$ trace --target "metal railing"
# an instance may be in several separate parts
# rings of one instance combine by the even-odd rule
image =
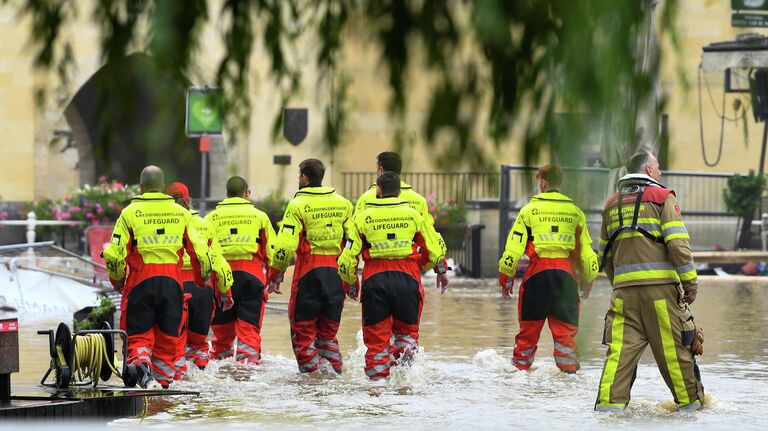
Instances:
[[[687,223],[693,225],[711,223],[726,225],[732,225],[737,221],[737,216],[728,212],[724,201],[723,192],[727,187],[727,181],[734,173],[716,173],[669,171],[662,171],[662,183],[676,191],[683,215],[687,217]],[[606,168],[564,168],[565,180],[561,188],[564,193],[572,198],[586,212],[591,231],[600,224],[600,214],[606,198],[614,189],[608,186],[610,170]],[[521,208],[534,194],[538,193],[537,186],[533,178],[536,168],[517,165],[501,165],[499,237],[499,244],[503,244],[513,221],[510,216]]]
[[[26,226],[26,236],[27,244],[31,244],[36,242],[36,227],[41,226],[66,226],[81,225],[85,223],[78,221],[43,220],[38,220],[36,215],[33,211],[27,213],[27,220],[0,220],[0,226]]]
[[[727,187],[727,180],[735,174],[729,173],[714,173],[671,171],[662,171],[662,182],[668,187],[676,191],[683,211],[688,215],[734,216],[727,211],[723,197],[723,192]],[[574,199],[586,211],[600,211],[609,191],[607,185],[610,170],[606,168],[564,168],[565,180],[561,188],[564,193]],[[522,206],[534,194],[538,193],[537,185],[532,177],[537,168],[514,165],[502,165],[502,174],[509,180],[507,196],[513,208]]]
[[[459,268],[453,268],[462,274],[474,278],[481,278],[481,230],[485,227],[481,225],[446,224],[448,225],[436,225],[435,228],[442,236],[446,244],[447,250],[447,258],[453,259],[453,264]]]
[[[447,173],[425,172],[406,172],[401,175],[402,180],[408,183],[419,193],[426,197],[433,193],[435,199],[442,202],[454,202],[462,204],[468,200],[498,197],[499,172],[484,172],[480,173],[468,172]],[[376,179],[376,174],[371,172],[342,172],[342,193],[348,198],[354,201],[374,184]]]

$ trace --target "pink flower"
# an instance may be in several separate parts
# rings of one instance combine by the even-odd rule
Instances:
[[[94,219],[94,214],[89,212],[90,213],[86,214],[86,218],[89,219]]]
[[[8,212],[6,211],[0,211],[0,220],[6,220],[8,217]]]
[[[106,183],[108,179],[106,175],[103,175],[99,177],[98,180],[99,183]]]
[[[121,190],[124,188],[124,184],[120,182],[116,181],[113,184],[112,188],[115,190]]]
[[[76,206],[70,206],[68,209],[69,212],[80,212],[82,209],[80,207]]]
[[[69,212],[61,212],[60,215],[61,216],[60,220],[68,220],[72,217],[71,216]]]
[[[115,209],[116,207],[115,203],[111,201],[109,203],[108,201],[108,205],[107,203],[109,209]]]

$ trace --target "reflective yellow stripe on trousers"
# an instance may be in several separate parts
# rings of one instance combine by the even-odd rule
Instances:
[[[669,375],[672,380],[677,400],[680,405],[686,405],[690,403],[687,391],[678,360],[676,348],[669,315],[667,308],[667,301],[664,299],[654,300],[654,306],[656,311],[664,353],[666,363]]]
[[[611,331],[611,340],[609,346],[609,355],[606,362],[600,386],[599,395],[599,406],[610,406],[610,391],[614,381],[620,358],[623,341],[624,318],[623,309],[623,300],[619,298],[615,298],[613,307],[614,313]]]

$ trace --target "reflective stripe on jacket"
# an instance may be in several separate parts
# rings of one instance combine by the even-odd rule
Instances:
[[[347,245],[338,260],[340,274],[343,280],[353,284],[357,279],[357,258],[362,255],[364,260],[375,259],[414,259],[422,269],[431,268],[443,261],[446,251],[445,243],[439,233],[435,231],[433,226],[425,222],[424,218],[405,201],[395,198],[383,198],[368,203],[365,210],[355,215],[349,234]]]
[[[180,276],[183,249],[191,256],[191,265],[197,279],[201,280],[211,270],[211,261],[206,243],[194,226],[190,223],[191,215],[185,208],[175,203],[173,197],[157,192],[146,192],[133,198],[128,206],[123,209],[115,225],[109,245],[104,249],[103,254],[110,279],[114,282],[123,281],[126,276],[126,267],[130,268],[128,286],[139,282],[148,274],[158,275],[157,267],[167,267],[160,272],[175,277]]]
[[[227,261],[259,259],[262,263],[267,264],[272,243],[274,239],[274,230],[266,213],[258,209],[248,200],[238,197],[224,199],[218,204],[215,209],[204,218],[211,223],[215,236],[222,250],[222,254]]]
[[[630,187],[634,185],[645,185],[638,210],[637,225],[659,238],[659,242],[653,241],[637,231],[626,229],[619,233],[607,252],[605,270],[614,288],[640,285],[674,283],[681,282],[685,291],[695,290],[697,286],[697,274],[695,269],[689,242],[689,235],[681,218],[679,204],[673,191],[653,184],[647,184],[632,180],[623,182],[621,187]],[[620,229],[617,193],[610,198],[604,210],[598,252],[601,257],[605,253],[609,238]],[[638,193],[622,193],[622,217],[624,226],[631,225]]]

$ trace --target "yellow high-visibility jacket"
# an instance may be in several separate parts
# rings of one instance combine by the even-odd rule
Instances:
[[[283,272],[289,264],[294,252],[300,255],[327,255],[338,256],[341,252],[344,240],[347,236],[351,225],[353,208],[351,203],[345,198],[340,195],[331,187],[323,186],[319,187],[306,187],[298,191],[287,206],[279,233],[273,247],[271,255],[270,266]]]
[[[210,249],[210,255],[212,259],[212,265],[211,270],[216,273],[217,288],[220,293],[224,294],[229,290],[233,282],[232,272],[229,265],[223,256],[221,248],[214,234],[213,228],[209,221],[202,218],[197,210],[190,210],[192,216],[190,223],[201,236],[203,241],[207,244]],[[189,254],[184,252],[182,270],[192,270]]]
[[[520,211],[507,238],[505,250],[499,262],[499,272],[513,278],[520,259],[531,244],[530,254],[542,258],[570,258],[575,265],[581,283],[585,284],[593,281],[598,271],[598,259],[591,245],[592,241],[587,228],[585,215],[570,198],[556,191],[550,191],[535,195]]]
[[[207,245],[202,236],[190,222],[191,216],[189,211],[176,203],[172,197],[159,192],[146,192],[133,198],[128,206],[123,209],[117,221],[108,247],[104,249],[103,253],[109,276],[113,283],[125,281],[127,265],[129,273],[128,287],[142,279],[142,270],[151,265],[165,265],[169,276],[178,277],[181,269],[183,250],[190,254],[191,266],[197,279],[201,280],[210,272],[212,259]],[[158,274],[157,268],[151,272]]]
[[[260,259],[263,264],[268,264],[268,259],[275,233],[267,214],[257,208],[248,200],[238,197],[224,199],[218,204],[215,209],[204,218],[211,223],[215,236],[221,248],[223,257],[228,261]]]
[[[338,259],[339,273],[343,280],[351,284],[357,282],[357,270],[358,258],[361,254],[364,260],[375,259],[403,259],[420,255],[418,260],[423,270],[443,264],[446,251],[445,244],[440,234],[435,231],[433,226],[425,222],[424,218],[405,201],[395,198],[382,198],[367,204],[366,209],[355,216],[349,234],[347,245]]]
[[[412,186],[401,180],[401,193],[399,197],[400,200],[405,201],[423,217],[425,222],[430,225],[434,225],[434,219],[429,212],[428,204],[425,198],[413,190]],[[367,191],[362,194],[356,203],[354,213],[355,215],[365,210],[368,203],[376,201],[377,197],[376,192],[377,185],[374,183]]]

